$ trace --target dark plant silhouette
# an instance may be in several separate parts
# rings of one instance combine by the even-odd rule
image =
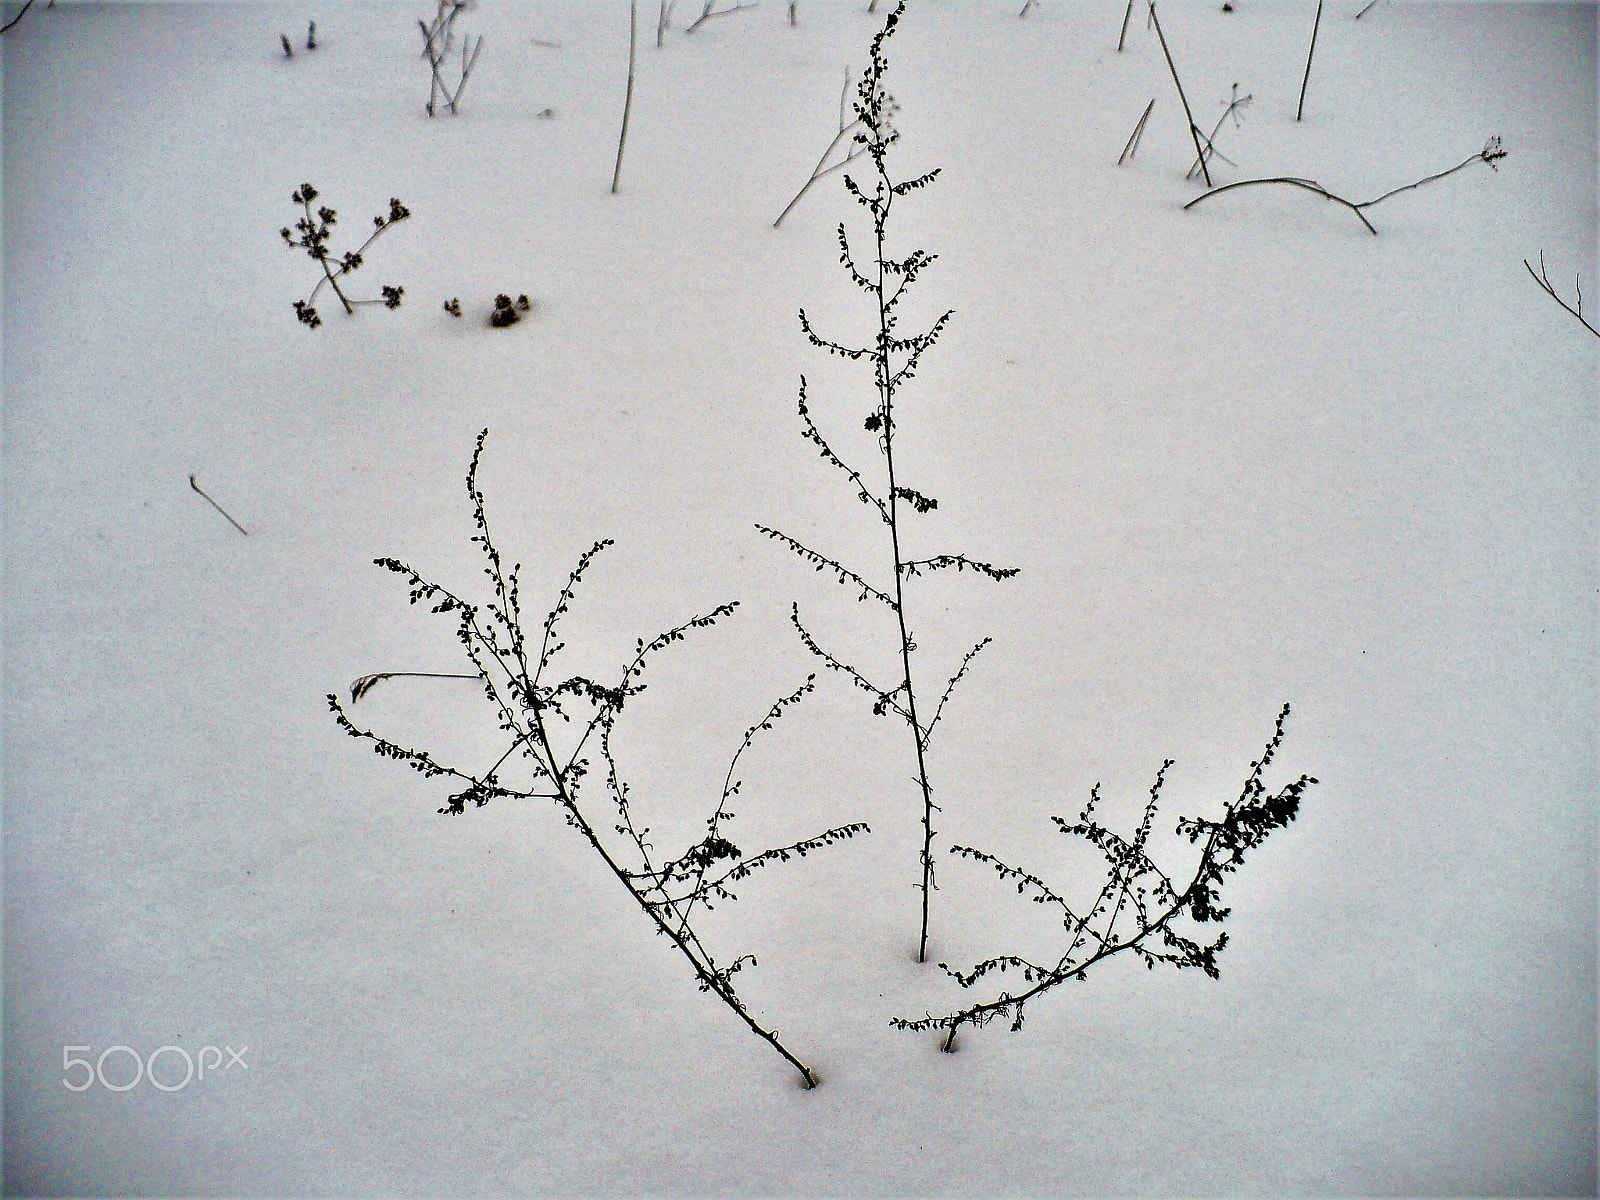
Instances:
[[[21,9],[12,19],[0,27],[0,34],[7,33],[19,23],[29,10],[35,0],[26,0]]]
[[[248,531],[236,520],[213,498],[198,485],[196,475],[191,473],[189,479],[192,489],[203,498],[233,526],[241,535],[248,536]]]
[[[1371,200],[1357,203],[1332,193],[1313,180],[1294,177],[1279,177],[1247,180],[1225,185],[1196,198],[1183,206],[1186,210],[1205,200],[1239,188],[1269,184],[1283,184],[1309,191],[1350,209],[1374,236],[1378,231],[1367,218],[1364,211],[1394,196],[1452,175],[1480,161],[1497,171],[1496,163],[1507,155],[1498,136],[1491,136],[1482,149],[1455,166],[1406,185],[1395,188]]]
[[[462,770],[439,761],[426,750],[406,748],[353,724],[336,694],[327,697],[336,722],[351,736],[371,742],[375,753],[407,764],[427,778],[446,778],[459,788],[438,812],[455,816],[498,799],[550,799],[645,913],[659,936],[665,936],[690,964],[702,991],[714,993],[745,1025],[799,1071],[806,1088],[817,1084],[817,1075],[752,1015],[734,988],[733,976],[757,961],[752,953],[721,961],[711,953],[692,922],[698,912],[738,898],[731,888],[759,870],[869,831],[863,823],[840,826],[778,848],[747,855],[730,840],[731,802],[742,791],[737,766],[756,738],[814,689],[813,677],[777,702],[746,732],[731,761],[705,836],[672,857],[659,854],[636,816],[630,786],[622,780],[611,746],[614,727],[627,702],[647,687],[641,678],[655,654],[730,615],[738,602],[724,604],[635,646],[610,684],[577,674],[557,680],[553,665],[563,646],[556,631],[591,563],[612,542],[603,539],[584,553],[540,627],[528,629],[521,606],[520,563],[507,570],[491,534],[477,475],[487,431],[479,434],[466,481],[477,532],[471,538],[484,555],[491,597],[481,605],[428,580],[410,566],[393,558],[377,558],[376,565],[406,577],[412,603],[427,602],[434,612],[452,615],[469,662],[507,740],[506,749],[487,770]],[[358,679],[351,687],[352,705],[383,679],[439,672],[381,672]],[[592,808],[601,803],[612,809],[609,831]],[[518,787],[501,775],[508,764],[524,778]],[[604,773],[597,789],[590,781],[592,766]],[[605,801],[590,801],[593,790],[604,790]]]
[[[1061,834],[1086,840],[1103,854],[1109,874],[1088,906],[1074,904],[1042,878],[976,848],[955,845],[950,853],[988,866],[1034,903],[1055,909],[1067,934],[1067,947],[1054,964],[1038,964],[1011,953],[990,958],[964,972],[939,964],[964,990],[990,974],[1020,973],[1024,987],[943,1015],[919,1019],[893,1018],[890,1024],[905,1031],[946,1030],[941,1049],[953,1051],[960,1026],[980,1027],[996,1017],[1009,1019],[1013,1033],[1022,1027],[1026,1003],[1068,979],[1085,980],[1087,969],[1117,954],[1132,953],[1152,969],[1159,961],[1180,969],[1198,967],[1213,979],[1219,976],[1217,957],[1228,941],[1222,930],[1210,944],[1195,941],[1175,926],[1181,917],[1196,924],[1220,924],[1231,910],[1219,905],[1223,882],[1273,830],[1287,826],[1297,815],[1302,794],[1318,780],[1305,774],[1270,794],[1261,779],[1280,747],[1289,706],[1285,704],[1261,759],[1254,763],[1238,799],[1227,805],[1220,820],[1179,817],[1175,833],[1202,847],[1197,864],[1182,886],[1148,854],[1148,846],[1166,772],[1174,764],[1168,759],[1157,774],[1139,824],[1130,840],[1095,820],[1099,783],[1075,823],[1052,817]]]
[[[399,308],[404,289],[398,286],[382,286],[380,299],[354,300],[348,297],[341,285],[342,279],[363,265],[365,252],[379,236],[411,215],[399,199],[391,198],[388,216],[379,215],[374,218],[374,232],[356,249],[335,260],[328,245],[329,231],[336,222],[336,211],[322,206],[313,213],[310,205],[320,195],[310,183],[304,183],[290,198],[304,209],[304,215],[292,229],[285,227],[279,232],[286,245],[303,250],[321,267],[323,274],[307,299],[293,302],[299,320],[311,328],[319,327],[321,320],[314,304],[323,285],[330,285],[348,315],[354,312],[354,306],[362,304],[381,304],[391,309]]]
[[[1583,299],[1581,289],[1581,276],[1575,276],[1575,304],[1569,304],[1562,298],[1549,278],[1541,251],[1539,272],[1535,272],[1528,260],[1524,259],[1524,264],[1529,273],[1544,291],[1564,309],[1578,319],[1583,326],[1596,336],[1600,336],[1600,329],[1583,316]]]
[[[875,438],[884,471],[872,484],[846,462],[816,425],[806,404],[806,380],[800,380],[798,406],[803,435],[829,464],[846,476],[861,501],[881,520],[887,535],[891,580],[881,586],[777,529],[758,524],[759,530],[851,590],[886,607],[894,616],[898,638],[899,679],[890,686],[880,686],[847,662],[824,650],[801,622],[797,604],[792,611],[793,624],[809,650],[872,697],[873,713],[903,719],[911,735],[922,814],[921,882],[922,910],[917,961],[926,961],[930,892],[934,889],[933,814],[936,810],[927,764],[928,745],[946,701],[988,639],[979,640],[952,675],[931,717],[919,705],[913,670],[914,641],[905,606],[906,580],[939,569],[969,570],[999,581],[1018,572],[949,553],[914,559],[906,552],[908,510],[920,515],[933,511],[939,502],[906,485],[895,452],[895,435],[903,390],[953,314],[945,311],[926,331],[903,337],[897,330],[903,296],[937,257],[919,249],[897,259],[888,252],[888,230],[895,200],[932,182],[938,171],[900,182],[890,180],[886,157],[897,136],[889,121],[895,104],[882,85],[888,64],[882,49],[904,13],[902,0],[871,44],[871,62],[860,83],[854,110],[861,128],[853,136],[872,161],[877,178],[868,190],[845,174],[845,189],[871,214],[874,240],[871,262],[863,273],[852,251],[844,224],[838,230],[840,257],[853,282],[870,300],[875,331],[869,344],[849,346],[819,335],[802,309],[799,323],[811,344],[834,355],[871,363],[876,396],[863,425]]]
[[[489,318],[490,325],[498,328],[511,326],[521,320],[520,312],[527,312],[531,307],[531,303],[525,294],[519,296],[515,304],[508,295],[503,293],[496,296],[493,311]]]

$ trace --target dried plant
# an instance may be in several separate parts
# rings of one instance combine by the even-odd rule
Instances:
[[[732,888],[760,870],[867,832],[865,824],[849,823],[774,849],[747,855],[730,840],[731,803],[744,786],[735,772],[754,741],[814,689],[812,678],[774,704],[746,732],[731,761],[704,836],[672,857],[660,855],[637,816],[630,786],[623,781],[611,744],[616,722],[627,703],[646,688],[642,677],[657,653],[732,614],[738,602],[726,603],[634,646],[610,685],[579,674],[556,680],[554,664],[563,647],[557,632],[591,563],[612,542],[603,539],[583,554],[542,625],[530,631],[521,610],[520,563],[507,570],[492,535],[477,478],[487,429],[478,438],[467,476],[467,488],[491,594],[483,605],[432,582],[404,562],[382,557],[375,564],[406,578],[412,604],[423,602],[456,620],[456,636],[507,740],[505,750],[487,770],[463,770],[441,762],[428,751],[404,747],[353,724],[336,694],[327,695],[336,722],[348,735],[370,742],[375,753],[405,763],[427,778],[446,778],[459,788],[438,812],[455,816],[497,800],[550,799],[642,910],[658,935],[665,936],[690,964],[701,990],[712,993],[800,1073],[804,1086],[815,1087],[818,1077],[769,1029],[756,1020],[734,988],[733,976],[757,962],[753,953],[722,960],[712,954],[693,922],[697,914],[738,898]],[[352,684],[352,704],[383,679],[428,672],[378,672]],[[604,801],[592,801],[591,767],[601,770]],[[520,787],[501,774],[503,769],[522,775]],[[615,811],[603,821],[593,809],[602,805]]]
[[[1305,99],[1314,52],[1323,6],[1323,0],[1318,1],[1305,70],[1297,108],[1296,122],[1302,119]]]
[[[425,110],[430,117],[436,116],[438,99],[442,96],[451,113],[457,114],[459,101],[482,46],[483,39],[480,35],[474,43],[470,34],[461,41],[461,64],[453,92],[441,73],[454,40],[453,25],[459,13],[467,7],[466,0],[438,0],[436,12],[431,22],[417,21],[424,40],[423,54],[429,63],[431,72],[429,100]]]
[[[630,0],[630,24],[628,70],[624,108],[612,181],[610,190],[613,195],[618,192],[620,184],[620,176],[631,110],[635,79],[637,30],[637,0]]]
[[[1032,902],[1055,910],[1067,934],[1067,947],[1054,964],[1039,964],[1012,953],[991,957],[964,972],[938,965],[965,990],[990,974],[1020,973],[1024,987],[940,1016],[891,1019],[892,1026],[909,1031],[945,1030],[941,1049],[953,1052],[960,1026],[980,1027],[996,1017],[1008,1019],[1013,1033],[1022,1027],[1025,1004],[1068,979],[1085,980],[1088,969],[1117,954],[1131,953],[1152,970],[1159,961],[1181,970],[1197,966],[1212,978],[1220,977],[1216,958],[1228,941],[1225,931],[1205,945],[1174,927],[1181,917],[1196,924],[1220,924],[1231,910],[1220,906],[1220,890],[1226,879],[1273,830],[1287,826],[1297,815],[1302,794],[1318,780],[1305,774],[1269,795],[1261,778],[1280,747],[1289,707],[1285,704],[1261,759],[1254,763],[1238,799],[1225,807],[1221,820],[1179,817],[1175,833],[1202,847],[1197,864],[1182,887],[1151,858],[1148,847],[1166,773],[1173,764],[1169,759],[1157,774],[1140,822],[1130,840],[1095,820],[1094,811],[1100,800],[1098,783],[1075,823],[1052,817],[1060,833],[1087,841],[1104,856],[1108,874],[1096,897],[1086,906],[1074,904],[1041,877],[1006,863],[990,853],[967,846],[951,847],[954,855],[988,866]]]
[[[1306,190],[1350,209],[1374,236],[1378,231],[1367,218],[1364,211],[1396,195],[1452,175],[1480,161],[1497,171],[1496,163],[1507,155],[1498,136],[1491,136],[1482,149],[1455,166],[1386,192],[1372,200],[1357,203],[1348,200],[1329,191],[1313,180],[1294,177],[1277,177],[1241,181],[1220,187],[1196,198],[1184,206],[1186,210],[1207,199],[1240,188],[1269,184],[1283,184]]]
[[[1119,167],[1133,160],[1155,102],[1154,96],[1148,103],[1127,142],[1117,162]]]
[[[335,260],[328,245],[329,231],[336,222],[336,210],[320,206],[313,215],[311,204],[320,195],[310,183],[304,183],[290,198],[304,209],[304,216],[296,222],[294,229],[283,227],[279,232],[286,245],[303,250],[321,267],[323,274],[307,299],[294,301],[297,318],[311,329],[320,326],[321,320],[314,304],[323,285],[330,285],[347,313],[352,314],[356,305],[381,304],[391,309],[399,308],[404,289],[398,286],[382,286],[380,299],[351,300],[341,286],[340,280],[363,265],[365,252],[379,236],[411,215],[400,200],[391,197],[389,215],[374,217],[374,231],[358,248]]]
[[[509,295],[503,293],[497,295],[494,302],[494,308],[489,318],[490,325],[498,328],[507,327],[520,321],[520,313],[529,311],[531,303],[525,294],[520,295],[514,304]]]
[[[1575,304],[1569,304],[1562,298],[1549,278],[1545,266],[1543,253],[1541,251],[1539,272],[1535,272],[1528,260],[1524,259],[1524,264],[1529,273],[1544,291],[1564,309],[1578,319],[1581,324],[1596,336],[1600,336],[1600,330],[1583,316],[1583,299],[1581,289],[1581,276],[1575,274]]]
[[[815,166],[810,177],[772,224],[777,228],[813,185],[819,180],[839,170],[866,152],[865,145],[855,139],[853,135],[861,124],[860,116],[847,117],[850,112],[849,97],[852,77],[848,65],[845,70],[845,81],[840,95],[837,131]],[[829,162],[842,141],[848,148],[844,156],[836,161]]]
[[[1160,25],[1154,0],[1148,0],[1148,21],[1155,29],[1168,66],[1178,92],[1194,145],[1206,187],[1211,188],[1212,184],[1202,144],[1203,136],[1195,122],[1166,39]]]
[[[1237,93],[1239,85],[1236,81],[1232,86],[1229,100],[1225,102],[1225,107],[1210,135],[1204,137],[1204,148],[1203,155],[1197,158],[1187,174],[1185,179],[1192,179],[1202,172],[1203,164],[1213,157],[1218,158],[1232,166],[1237,166],[1215,149],[1215,139],[1223,124],[1231,117],[1236,128],[1242,125],[1238,113],[1253,100],[1253,94],[1247,94],[1242,97]]]
[[[812,345],[836,356],[871,363],[876,396],[863,425],[874,436],[883,471],[873,484],[846,462],[816,425],[806,404],[806,379],[800,381],[798,407],[803,433],[829,465],[843,473],[858,497],[884,525],[892,580],[882,586],[775,528],[759,524],[756,528],[865,599],[881,604],[893,614],[898,639],[899,679],[888,687],[875,683],[852,665],[824,650],[801,622],[797,604],[791,618],[807,649],[871,697],[873,713],[903,719],[911,736],[922,817],[921,879],[922,909],[917,961],[926,961],[930,893],[934,889],[933,802],[927,762],[928,744],[950,695],[988,639],[979,640],[951,677],[931,718],[920,705],[911,661],[918,648],[907,619],[905,589],[907,579],[937,570],[968,570],[999,581],[1018,573],[954,553],[913,559],[904,549],[910,536],[905,513],[927,514],[939,503],[905,484],[895,453],[895,436],[903,390],[953,314],[945,311],[926,331],[904,337],[896,331],[904,295],[936,257],[920,249],[895,259],[888,249],[889,226],[895,200],[934,181],[937,171],[896,183],[887,172],[887,153],[898,136],[889,121],[895,104],[882,85],[888,64],[882,49],[905,12],[902,0],[872,42],[870,65],[859,84],[855,111],[860,127],[853,136],[872,161],[877,178],[869,190],[844,175],[846,191],[872,216],[874,251],[864,274],[852,251],[844,224],[837,230],[841,260],[855,285],[869,298],[875,332],[869,344],[851,346],[820,336],[802,309],[800,325]]]
[[[189,479],[192,489],[203,498],[237,530],[241,535],[248,536],[248,531],[236,520],[212,497],[198,485],[196,475],[191,473]]]
[[[685,34],[692,34],[702,26],[712,19],[736,14],[756,7],[756,3],[736,3],[725,9],[716,9],[716,0],[705,0],[701,14],[684,30]]]
[[[7,33],[17,25],[27,13],[35,0],[26,0],[21,9],[12,19],[0,27],[0,35]]]

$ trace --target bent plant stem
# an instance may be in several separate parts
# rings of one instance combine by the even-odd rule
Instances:
[[[1240,181],[1222,186],[1199,196],[1184,205],[1186,211],[1204,200],[1238,188],[1272,184],[1288,185],[1308,191],[1350,209],[1374,237],[1378,232],[1363,211],[1399,194],[1448,177],[1480,160],[1497,171],[1496,162],[1507,155],[1498,136],[1491,136],[1481,150],[1455,166],[1393,189],[1369,201],[1353,202],[1329,191],[1314,180],[1296,177],[1275,177]]]
[[[613,175],[610,191],[614,195],[619,192],[620,176],[631,110],[631,104],[635,79],[637,32],[637,0],[630,0],[630,26],[628,71],[625,96],[625,102]]]

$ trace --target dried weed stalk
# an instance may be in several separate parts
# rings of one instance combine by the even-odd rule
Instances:
[[[1309,191],[1350,209],[1374,237],[1378,231],[1367,218],[1364,211],[1394,196],[1455,174],[1480,161],[1497,171],[1497,162],[1508,155],[1498,136],[1491,136],[1482,149],[1455,166],[1406,185],[1395,188],[1371,200],[1357,203],[1332,193],[1313,180],[1294,177],[1277,177],[1241,181],[1223,186],[1195,198],[1183,207],[1187,210],[1207,199],[1240,188],[1269,184],[1283,184]]]
[[[845,189],[872,215],[873,254],[863,273],[841,222],[838,231],[840,259],[854,283],[870,300],[875,330],[867,345],[847,345],[819,335],[802,309],[799,323],[812,345],[836,356],[871,363],[876,395],[863,425],[875,437],[883,474],[873,483],[848,464],[816,425],[807,406],[806,380],[800,380],[798,407],[803,435],[829,464],[846,476],[852,489],[884,526],[892,576],[881,585],[775,528],[758,524],[759,530],[847,588],[890,610],[898,637],[899,679],[889,686],[879,685],[846,661],[824,650],[801,622],[797,604],[792,611],[793,622],[806,648],[872,698],[873,713],[903,719],[911,736],[922,815],[921,925],[916,959],[926,961],[930,893],[934,889],[933,814],[936,810],[927,762],[929,741],[951,694],[989,638],[980,639],[956,668],[930,717],[914,683],[913,655],[918,649],[906,616],[906,580],[937,570],[969,571],[1000,581],[1018,572],[949,552],[915,559],[906,551],[908,511],[920,516],[934,510],[939,502],[906,485],[896,454],[895,437],[903,388],[913,378],[924,353],[935,344],[953,313],[948,310],[922,332],[905,336],[898,333],[899,307],[906,293],[937,257],[922,250],[892,258],[888,246],[890,219],[897,199],[932,182],[939,171],[895,183],[887,171],[886,155],[898,136],[889,121],[895,104],[882,85],[888,64],[882,49],[905,12],[902,0],[871,44],[871,62],[859,85],[855,109],[859,130],[852,136],[872,161],[877,179],[868,189],[845,174]]]
[[[704,836],[673,856],[660,855],[636,815],[629,785],[622,780],[611,745],[615,725],[627,702],[646,688],[642,675],[657,653],[732,614],[738,602],[726,603],[634,646],[611,684],[580,675],[557,679],[554,664],[563,647],[557,631],[591,562],[612,543],[603,539],[582,555],[551,611],[536,628],[527,627],[521,605],[519,563],[506,570],[490,529],[477,476],[487,430],[479,435],[466,480],[477,532],[472,539],[485,557],[491,597],[481,605],[426,579],[409,565],[389,557],[375,563],[406,578],[412,603],[427,602],[434,612],[454,615],[457,637],[507,739],[506,749],[487,770],[463,770],[441,762],[428,751],[404,747],[353,724],[337,694],[327,697],[336,722],[348,735],[371,742],[374,753],[403,762],[428,778],[446,778],[460,787],[438,812],[455,816],[497,800],[550,799],[634,900],[653,925],[691,965],[701,991],[713,993],[755,1034],[793,1066],[808,1089],[819,1081],[813,1071],[752,1014],[734,988],[733,976],[757,961],[752,953],[724,961],[713,955],[693,923],[699,913],[738,899],[732,888],[756,872],[869,831],[863,823],[848,824],[775,848],[748,855],[730,840],[731,803],[743,786],[736,773],[745,750],[814,688],[813,677],[774,704],[746,732],[732,759]],[[383,679],[417,672],[382,672],[357,680],[350,691],[352,704]],[[523,782],[516,787],[501,773],[516,758]],[[589,781],[594,767],[603,774],[598,787]],[[612,809],[603,822],[593,808]],[[590,799],[595,790],[604,791],[604,801]]]
[[[992,957],[963,972],[942,963],[938,965],[965,990],[990,974],[1020,973],[1024,987],[940,1016],[928,1015],[920,1019],[892,1018],[893,1027],[908,1031],[945,1030],[941,1048],[953,1052],[960,1026],[980,1027],[996,1017],[1009,1020],[1012,1032],[1021,1030],[1026,1003],[1069,979],[1085,980],[1088,969],[1120,953],[1133,954],[1152,970],[1159,961],[1180,970],[1195,967],[1218,979],[1217,957],[1228,941],[1224,931],[1206,945],[1180,932],[1177,921],[1220,925],[1231,910],[1219,904],[1223,882],[1273,830],[1287,826],[1297,815],[1302,794],[1318,780],[1305,774],[1270,794],[1261,779],[1280,747],[1289,706],[1285,704],[1261,759],[1254,763],[1238,799],[1225,807],[1221,820],[1179,817],[1175,833],[1201,845],[1199,860],[1182,886],[1150,857],[1148,846],[1166,773],[1173,763],[1168,759],[1157,774],[1139,824],[1130,840],[1095,820],[1099,783],[1075,823],[1052,817],[1061,834],[1086,840],[1104,856],[1108,872],[1104,885],[1087,907],[1075,904],[1041,878],[974,847],[952,846],[952,854],[986,865],[1033,902],[1056,910],[1067,936],[1067,947],[1054,964],[1035,963],[1012,953]]]

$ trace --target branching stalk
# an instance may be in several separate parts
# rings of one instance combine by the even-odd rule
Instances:
[[[902,517],[908,509],[922,515],[935,509],[939,502],[902,483],[895,438],[901,386],[913,377],[923,354],[936,343],[952,313],[947,311],[922,333],[902,337],[898,330],[899,306],[905,292],[937,257],[918,249],[902,259],[889,256],[888,230],[895,199],[932,182],[939,171],[896,183],[888,174],[886,156],[898,136],[890,121],[896,106],[882,85],[887,62],[882,49],[905,13],[901,2],[872,42],[870,63],[858,86],[854,122],[840,121],[841,133],[853,131],[854,157],[864,152],[872,161],[876,177],[869,188],[844,175],[845,190],[873,217],[873,263],[863,271],[854,256],[843,224],[838,232],[841,261],[874,310],[876,330],[869,345],[848,345],[819,335],[802,310],[800,324],[811,345],[850,360],[871,362],[876,398],[864,428],[874,434],[883,463],[882,486],[870,485],[844,461],[814,423],[807,406],[805,379],[800,380],[799,409],[805,437],[819,448],[823,459],[846,475],[861,500],[873,508],[888,527],[893,586],[879,588],[838,562],[765,525],[756,528],[786,545],[818,571],[830,572],[844,585],[885,604],[895,614],[900,678],[891,689],[880,687],[847,662],[822,650],[794,613],[793,622],[808,649],[871,696],[876,715],[893,714],[906,722],[912,740],[921,805],[921,912],[917,960],[926,962],[931,892],[935,889],[933,845],[935,804],[925,751],[939,712],[978,650],[971,651],[952,677],[933,719],[925,724],[919,714],[912,655],[918,649],[907,617],[905,580],[934,569],[971,570],[997,580],[1017,573],[953,553],[913,559],[906,551]]]
[[[731,886],[773,863],[786,862],[870,831],[857,822],[747,856],[727,836],[730,800],[742,789],[734,770],[756,738],[813,689],[812,679],[774,704],[746,733],[730,763],[720,798],[703,837],[672,859],[659,861],[645,827],[635,821],[628,783],[622,781],[610,743],[615,724],[627,701],[644,690],[643,674],[654,654],[733,613],[737,602],[724,604],[637,645],[611,686],[580,675],[552,684],[545,678],[562,646],[554,633],[591,561],[612,543],[599,541],[581,559],[545,621],[536,656],[522,625],[518,565],[507,570],[490,532],[477,474],[487,430],[479,436],[466,482],[478,532],[472,538],[484,555],[493,597],[480,606],[428,580],[398,559],[377,559],[377,564],[408,579],[411,603],[428,602],[434,612],[455,615],[457,636],[474,670],[469,676],[429,672],[384,672],[359,679],[352,686],[352,703],[381,679],[413,675],[478,679],[510,744],[487,770],[463,770],[440,761],[427,751],[401,746],[353,724],[336,694],[327,697],[336,722],[348,735],[370,742],[376,754],[403,762],[427,778],[447,778],[465,785],[438,812],[455,816],[498,799],[550,799],[647,915],[656,933],[666,937],[691,966],[701,990],[715,994],[746,1026],[798,1071],[806,1088],[816,1087],[817,1075],[749,1011],[731,978],[757,959],[745,953],[720,966],[691,921],[697,910],[738,899]],[[613,828],[621,846],[602,833],[582,790],[591,768],[591,747],[596,747],[605,767],[604,786],[618,816]],[[514,754],[520,755],[531,785],[512,787],[498,773]]]
[[[1225,931],[1207,946],[1178,931],[1174,924],[1181,916],[1198,924],[1222,922],[1230,910],[1219,905],[1224,877],[1242,865],[1245,854],[1260,845],[1273,830],[1287,826],[1296,817],[1303,793],[1318,780],[1305,774],[1270,795],[1261,779],[1281,745],[1289,706],[1285,704],[1261,759],[1254,763],[1238,799],[1225,807],[1222,819],[1179,818],[1175,832],[1203,845],[1194,871],[1181,890],[1149,854],[1148,847],[1166,773],[1173,764],[1169,759],[1158,773],[1138,827],[1130,839],[1111,830],[1093,817],[1100,798],[1098,783],[1075,823],[1052,817],[1060,833],[1090,842],[1107,861],[1107,879],[1089,906],[1079,908],[1041,878],[970,846],[952,846],[953,855],[986,865],[1033,902],[1055,910],[1067,934],[1066,949],[1052,966],[1040,965],[1011,954],[989,958],[965,972],[938,965],[964,989],[992,973],[1021,972],[1025,990],[1002,990],[997,996],[944,1015],[893,1019],[890,1025],[907,1031],[945,1030],[942,1049],[953,1052],[960,1026],[980,1027],[995,1017],[1009,1018],[1013,1033],[1022,1027],[1026,1003],[1068,979],[1085,980],[1088,969],[1117,954],[1132,953],[1152,970],[1159,961],[1180,969],[1198,967],[1214,979],[1220,974],[1216,958],[1228,942]]]
[[[1575,275],[1575,304],[1569,304],[1562,298],[1549,278],[1545,266],[1543,252],[1540,252],[1540,270],[1535,273],[1529,261],[1524,259],[1524,265],[1537,284],[1564,309],[1571,314],[1590,332],[1600,338],[1600,329],[1583,316],[1583,299],[1581,289],[1581,275]]]

